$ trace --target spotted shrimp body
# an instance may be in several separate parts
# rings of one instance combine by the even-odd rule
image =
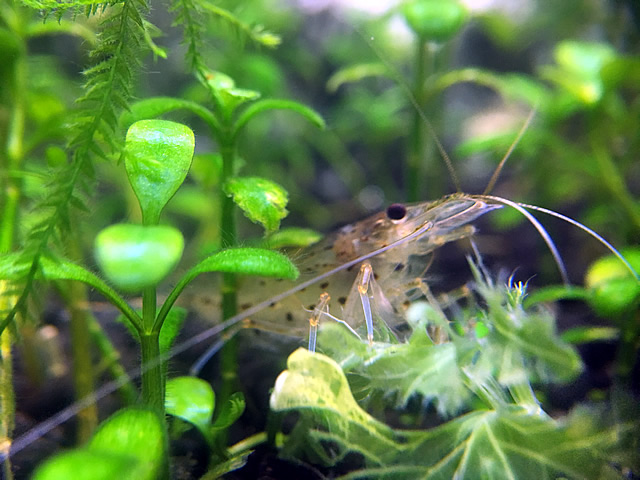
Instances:
[[[240,314],[234,323],[244,326],[296,337],[314,336],[313,327],[310,335],[310,320],[324,313],[341,320],[354,331],[365,332],[362,326],[366,323],[366,334],[372,341],[373,319],[367,317],[367,303],[370,314],[393,329],[404,323],[404,311],[411,300],[409,285],[424,275],[432,252],[446,243],[470,237],[476,229],[469,223],[499,206],[467,195],[454,194],[437,201],[404,205],[396,204],[359,222],[342,227],[319,242],[293,254],[301,276],[295,281],[249,277],[242,280],[238,293]],[[218,299],[196,294],[185,296],[186,304],[199,315],[212,321],[216,321]],[[267,299],[259,304],[257,299]]]

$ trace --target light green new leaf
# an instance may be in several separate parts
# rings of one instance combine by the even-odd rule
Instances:
[[[256,177],[235,177],[228,180],[224,186],[224,190],[227,195],[233,197],[234,202],[242,209],[244,213],[251,221],[261,224],[267,232],[274,231],[278,229],[281,219],[285,217],[288,212],[285,207],[288,201],[288,194],[281,186],[272,181]]]

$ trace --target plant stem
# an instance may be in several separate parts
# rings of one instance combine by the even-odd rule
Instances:
[[[76,399],[81,399],[92,395],[94,388],[94,368],[92,360],[90,336],[88,323],[91,314],[88,308],[88,297],[86,285],[80,282],[70,282],[67,290],[63,293],[70,315],[70,329],[74,386]],[[77,414],[79,421],[76,435],[79,443],[85,443],[91,436],[98,424],[98,412],[96,403],[92,403]],[[76,237],[69,239],[70,254],[76,259],[81,259],[81,250]]]
[[[233,337],[223,347],[221,353],[221,370],[222,384],[218,394],[219,401],[224,403],[237,388],[237,341]],[[221,203],[222,207],[221,222],[221,243],[224,248],[236,245],[236,233],[235,210],[233,199],[221,190]],[[222,285],[222,320],[230,318],[237,313],[237,285],[236,276],[231,273],[224,273]],[[234,175],[235,147],[234,143],[221,143],[221,154],[223,161],[222,185]]]
[[[159,331],[154,331],[153,327],[156,314],[156,291],[155,287],[148,287],[143,292],[143,331],[140,335],[141,350],[142,360],[141,364],[142,372],[142,398],[144,404],[156,410],[164,416],[164,396],[165,388],[163,362],[160,362]]]
[[[426,44],[422,38],[417,38],[414,64],[415,72],[414,89],[413,94],[418,107],[414,109],[412,125],[409,140],[409,153],[405,171],[405,179],[407,183],[407,200],[410,202],[418,201],[419,197],[420,164],[424,150],[424,141],[423,120],[417,108],[423,108],[425,99],[424,90],[424,85],[426,77]]]
[[[91,395],[94,390],[94,370],[91,355],[91,346],[88,322],[88,318],[91,314],[87,309],[87,287],[82,282],[71,282],[69,289],[69,301],[67,305],[70,313],[70,329],[73,364],[73,379],[76,398],[81,399]],[[78,412],[78,428],[76,434],[79,443],[84,443],[90,438],[98,423],[98,414],[96,402]]]
[[[9,480],[13,479],[10,457],[8,456],[11,443],[11,437],[14,428],[15,406],[15,397],[13,387],[13,362],[11,349],[12,343],[11,329],[6,328],[0,335],[0,447],[0,451],[5,457],[3,464],[3,473],[2,478]],[[12,302],[13,296],[5,295],[0,295],[0,310],[5,311],[5,307]],[[6,281],[0,282],[0,292],[4,293],[6,289]]]
[[[19,201],[23,184],[14,175],[21,165],[24,155],[24,142],[26,103],[26,89],[28,73],[25,55],[26,42],[20,50],[23,54],[17,56],[13,65],[12,80],[8,86],[8,96],[12,101],[6,147],[1,163],[5,164],[7,176],[4,187],[4,194],[1,199],[4,204],[1,214],[0,233],[0,253],[7,253],[13,250],[15,227],[17,223]],[[9,480],[14,479],[10,459],[8,455],[15,424],[15,396],[13,386],[12,334],[10,328],[5,328],[0,335],[0,452],[7,455],[3,465],[3,478]],[[14,295],[7,295],[7,291],[13,288],[8,282],[2,281],[0,285],[0,311],[6,312],[13,309],[17,300]]]

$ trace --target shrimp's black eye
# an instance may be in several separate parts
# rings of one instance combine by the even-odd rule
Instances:
[[[401,204],[395,203],[389,206],[386,211],[387,217],[392,220],[400,220],[404,218],[407,214],[407,210],[405,206]]]

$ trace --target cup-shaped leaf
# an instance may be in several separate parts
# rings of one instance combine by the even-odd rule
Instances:
[[[224,189],[228,196],[232,196],[234,201],[243,211],[246,216],[254,222],[259,223],[269,232],[273,231],[278,229],[281,219],[285,217],[288,212],[285,207],[288,201],[288,194],[281,186],[272,181],[256,177],[236,177],[228,180],[225,185]]]
[[[181,257],[184,245],[184,239],[179,230],[169,226],[145,226],[129,224],[117,224],[102,230],[96,238],[95,245],[95,253],[98,264],[106,277],[119,288],[125,291],[135,292],[156,285],[172,271]]]
[[[136,121],[127,131],[125,150],[125,166],[129,180],[141,206],[144,224],[149,225],[157,224],[161,211],[183,182],[191,165],[195,144],[194,135],[191,129],[184,125],[178,123],[162,120],[153,119]]]
[[[411,28],[422,40],[427,41],[444,42],[448,40],[456,34],[466,22],[468,15],[466,8],[462,3],[456,0],[413,0],[403,5],[403,13],[407,22]]]

